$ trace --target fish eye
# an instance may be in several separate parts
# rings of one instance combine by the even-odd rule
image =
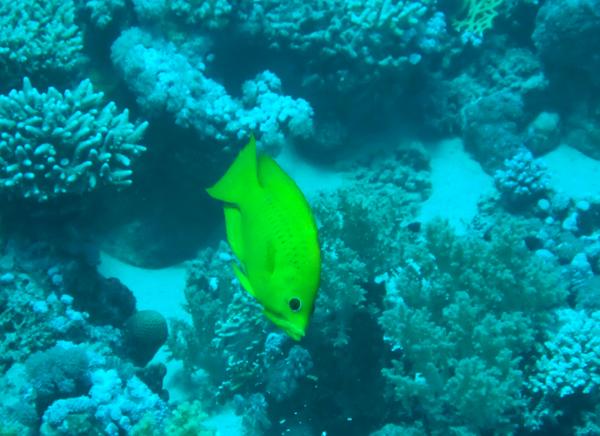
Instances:
[[[298,312],[301,308],[302,306],[300,299],[296,297],[294,297],[290,299],[288,304],[289,304],[290,309],[294,312]]]

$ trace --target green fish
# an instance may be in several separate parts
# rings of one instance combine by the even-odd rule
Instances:
[[[251,135],[249,143],[245,146],[222,178],[207,191],[210,196],[225,203],[224,208],[227,239],[240,265],[233,264],[234,272],[244,289],[260,302],[264,309],[264,315],[296,341],[300,340],[304,335],[313,311],[319,285],[321,262],[316,223],[309,205],[300,189],[272,158],[263,154],[257,155],[255,138]]]

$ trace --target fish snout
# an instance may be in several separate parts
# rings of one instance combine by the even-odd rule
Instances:
[[[300,341],[305,335],[305,331],[306,325],[300,325],[300,323],[295,322],[269,310],[265,309],[264,315],[276,325],[283,330],[289,336],[296,341]]]

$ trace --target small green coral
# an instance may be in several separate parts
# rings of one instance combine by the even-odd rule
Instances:
[[[458,32],[469,32],[480,37],[486,31],[492,28],[494,20],[498,14],[498,9],[505,0],[464,0],[464,2],[462,10],[465,14],[464,18],[454,20],[454,26]]]
[[[160,436],[164,435],[175,436],[213,436],[217,434],[215,430],[206,427],[205,422],[208,416],[201,402],[197,400],[192,402],[185,402],[178,405],[167,419],[162,427],[157,426],[154,416],[151,414],[144,416],[133,428],[131,432],[131,436]]]

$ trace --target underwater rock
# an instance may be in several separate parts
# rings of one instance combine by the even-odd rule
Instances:
[[[156,393],[162,400],[167,401],[169,400],[169,393],[163,386],[163,382],[164,378],[167,373],[167,367],[162,363],[157,363],[155,364],[151,364],[137,370],[135,374],[138,378],[148,386],[152,392]]]
[[[537,157],[551,151],[559,145],[560,141],[560,117],[557,113],[549,112],[542,112],[528,125],[524,141],[525,146]]]
[[[595,159],[600,159],[600,120],[600,103],[592,99],[590,101],[578,102],[568,115],[565,122],[565,142],[583,153]]]
[[[522,146],[521,130],[525,115],[524,101],[521,95],[508,90],[503,90],[480,98],[466,105],[462,110],[462,126],[465,148],[473,154],[487,173],[499,168],[503,161],[510,158],[516,154]]]
[[[573,69],[583,71],[590,75],[590,78],[598,83],[598,71],[600,67],[600,58],[597,53],[600,45],[600,0],[548,0],[543,3],[536,17],[536,25],[532,37],[534,43],[544,61],[569,71]]]

